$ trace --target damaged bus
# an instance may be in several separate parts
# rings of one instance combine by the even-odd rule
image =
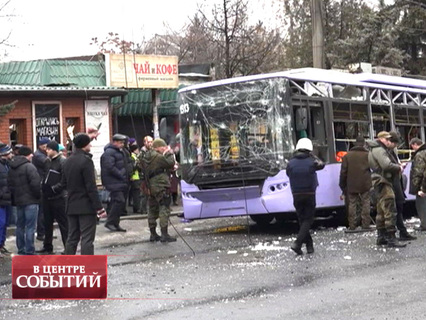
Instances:
[[[198,219],[248,215],[258,223],[267,224],[275,218],[284,219],[294,215],[293,199],[285,170],[298,138],[309,137],[314,144],[314,153],[326,163],[326,167],[318,172],[319,186],[317,190],[317,215],[337,214],[344,218],[344,204],[340,197],[339,179],[341,159],[352,146],[357,136],[361,135],[372,140],[378,132],[394,130],[399,133],[401,142],[398,147],[401,160],[409,160],[411,155],[408,144],[411,138],[418,137],[424,141],[426,120],[426,81],[414,79],[374,74],[351,74],[328,70],[306,68],[289,71],[228,79],[185,87],[179,91],[181,163],[181,188],[185,219]],[[404,173],[409,176],[410,164]],[[408,200],[413,200],[413,196],[408,196]]]

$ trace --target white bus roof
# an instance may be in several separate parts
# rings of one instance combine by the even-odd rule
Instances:
[[[355,86],[377,88],[387,90],[391,90],[412,92],[426,94],[426,81],[417,79],[377,74],[365,73],[354,74],[342,72],[334,70],[329,70],[313,68],[303,68],[286,71],[266,74],[262,74],[226,79],[203,83],[190,86],[180,89],[179,92],[185,92],[200,89],[235,83],[251,81],[270,78],[275,78],[282,77],[294,80],[298,80],[318,82],[322,82]]]

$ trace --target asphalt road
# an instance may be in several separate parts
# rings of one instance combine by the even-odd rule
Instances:
[[[174,243],[150,243],[146,219],[127,219],[122,222],[123,227],[128,228],[128,233],[111,233],[102,226],[98,227],[95,249],[96,254],[108,254],[108,298],[104,300],[11,300],[10,277],[7,260],[1,260],[0,318],[9,319],[160,319],[372,319],[424,319],[422,298],[426,295],[425,249],[426,234],[414,232],[419,238],[402,249],[388,249],[375,246],[375,232],[346,234],[339,228],[317,227],[314,232],[315,254],[298,257],[289,249],[297,227],[293,224],[273,224],[267,229],[261,229],[245,218],[231,218],[199,221],[185,223],[175,216],[170,219],[187,244],[181,239]],[[407,225],[412,228],[417,221],[412,218]],[[176,231],[172,228],[170,233],[176,235]]]

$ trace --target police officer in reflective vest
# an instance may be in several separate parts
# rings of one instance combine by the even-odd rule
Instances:
[[[174,167],[176,163],[173,152],[163,139],[158,138],[153,141],[151,150],[143,158],[145,170],[145,178],[149,191],[149,198],[148,223],[150,230],[150,241],[172,242],[177,240],[173,237],[168,234],[168,221],[170,213],[170,204],[171,200],[170,189],[170,172]],[[158,217],[160,221],[161,237],[156,232],[157,221]]]

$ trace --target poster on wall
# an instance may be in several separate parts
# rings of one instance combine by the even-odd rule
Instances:
[[[33,113],[35,116],[34,120],[35,140],[35,144],[42,138],[49,138],[50,140],[54,140],[60,143],[61,141],[61,126],[60,121],[61,117],[60,112],[60,103],[41,103],[35,102],[33,105]],[[36,145],[33,147],[36,148]]]
[[[108,100],[85,100],[85,123],[86,131],[90,128],[95,128],[99,130],[99,136],[91,142],[92,147],[90,152],[94,155],[92,159],[94,163],[98,179],[100,179],[100,158],[104,151],[104,147],[110,142],[110,130],[109,109]]]

